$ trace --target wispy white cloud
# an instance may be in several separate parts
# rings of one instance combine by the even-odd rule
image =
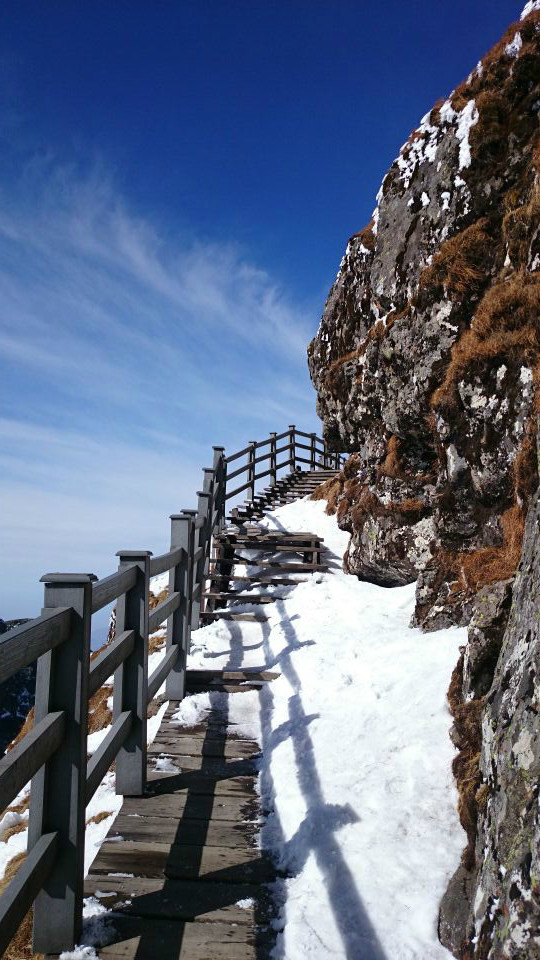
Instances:
[[[48,157],[25,168],[18,186],[0,187],[0,335],[2,418],[0,422],[0,468],[2,472],[2,555],[9,559],[2,578],[0,616],[24,615],[38,589],[30,586],[46,568],[68,566],[103,573],[111,569],[111,556],[119,546],[164,544],[168,513],[191,502],[212,443],[223,443],[230,448],[293,422],[315,429],[314,398],[306,372],[305,349],[316,325],[314,313],[292,302],[276,281],[233,244],[206,243],[131,211],[105,170],[97,166],[83,178],[74,167],[58,166]]]

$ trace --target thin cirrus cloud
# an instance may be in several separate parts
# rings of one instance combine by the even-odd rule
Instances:
[[[222,443],[229,449],[293,422],[315,430],[314,398],[306,370],[306,346],[315,329],[315,310],[302,309],[286,297],[276,282],[232,244],[205,243],[135,215],[100,168],[85,177],[49,162],[24,171],[18,186],[0,190],[0,354],[2,358],[0,440],[2,503],[0,522],[4,568],[1,584],[0,617],[35,615],[41,591],[36,581],[45,569],[67,567],[103,574],[110,571],[114,550],[129,546],[161,549],[166,543],[168,513],[193,502],[202,467],[209,460],[211,443]]]

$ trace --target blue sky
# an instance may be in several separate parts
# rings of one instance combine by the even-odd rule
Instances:
[[[191,505],[213,442],[232,450],[294,422],[308,430],[319,428],[304,357],[348,237],[368,222],[382,176],[422,114],[456,85],[520,12],[520,3],[467,0],[362,2],[358,0],[162,0],[64,3],[5,0],[0,9],[0,418],[1,548],[0,617],[36,615],[41,599],[40,575],[51,568],[110,573],[118,547],[166,548],[169,512]]]

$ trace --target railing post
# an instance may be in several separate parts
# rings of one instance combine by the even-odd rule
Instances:
[[[255,496],[255,473],[256,441],[249,441],[249,445],[250,449],[248,455],[249,468],[248,471],[248,482],[250,485],[246,499],[253,501]]]
[[[276,439],[277,433],[272,431],[270,434],[271,439],[270,452],[270,468],[271,484],[275,485],[277,481],[277,453],[276,455],[277,445]]]
[[[113,714],[115,721],[123,711],[131,710],[133,718],[132,728],[116,757],[116,793],[131,796],[142,796],[146,786],[147,740],[148,640],[149,580],[150,551],[118,551],[119,569],[135,563],[138,567],[136,584],[117,600],[117,636],[127,630],[133,629],[135,633],[133,653],[114,671]]]
[[[290,462],[291,472],[294,472],[296,468],[296,463],[295,448],[296,444],[295,437],[295,424],[289,426],[289,458]]]
[[[327,443],[326,439],[323,439],[323,451],[324,449],[323,458],[323,465],[325,469],[328,468],[329,464],[328,452]]]
[[[202,605],[202,594],[204,590],[207,565],[208,521],[212,496],[210,489],[197,492],[198,500],[197,518],[202,519],[203,523],[199,530],[199,536],[195,538],[196,545],[203,548],[201,556],[195,565],[194,590],[197,589],[197,593],[193,600],[192,609],[191,629],[195,630],[199,628]],[[205,484],[207,480],[207,476],[205,474]]]
[[[310,465],[312,470],[316,469],[316,434],[311,432],[311,437],[310,446],[311,444],[310,457],[311,463]]]
[[[225,448],[221,446],[213,446],[214,456],[213,466],[215,475],[215,491],[216,489],[215,498],[218,504],[219,513],[217,525],[217,529],[221,530],[224,524],[225,514],[226,480],[226,466],[224,453]]]
[[[190,623],[191,587],[190,578],[193,543],[192,531],[193,525],[192,517],[187,515],[171,515],[171,550],[181,547],[185,552],[181,562],[171,569],[169,577],[169,594],[178,591],[181,595],[181,605],[168,619],[167,630],[167,649],[176,644],[179,648],[179,655],[166,680],[166,694],[169,699],[182,701],[185,691],[185,681],[186,659],[190,644]]]
[[[199,539],[198,534],[195,528],[195,523],[198,515],[198,511],[194,509],[183,509],[181,512],[182,516],[188,517],[191,521],[190,531],[188,567],[189,596],[188,615],[188,631],[189,641],[185,652],[189,655],[191,639],[191,630],[198,628],[198,618],[196,626],[194,624],[194,606],[196,601],[193,594],[197,569],[197,566],[194,561],[194,553]],[[200,600],[198,600],[199,606],[200,608]]]
[[[40,953],[56,953],[73,948],[80,939],[83,901],[88,696],[88,680],[91,626],[92,581],[98,579],[92,574],[48,574],[41,578],[45,585],[44,608],[72,607],[70,637],[65,643],[43,655],[38,661],[35,703],[35,721],[39,723],[48,713],[63,710],[66,715],[64,738],[59,748],[32,779],[30,802],[28,849],[32,849],[43,834],[56,831],[58,835],[58,854],[55,864],[34,904],[33,951]]]

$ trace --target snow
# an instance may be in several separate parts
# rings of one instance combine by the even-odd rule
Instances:
[[[522,41],[521,35],[518,30],[515,35],[513,39],[510,43],[506,45],[505,49],[505,53],[510,57],[515,58],[518,56],[523,44]]]
[[[261,692],[240,693],[229,696],[229,724],[259,741],[262,748],[259,787],[266,816],[262,829],[261,845],[273,851],[280,867],[291,875],[275,889],[281,907],[278,952],[288,960],[357,957],[400,960],[437,960],[451,956],[436,939],[439,902],[466,841],[457,816],[457,797],[451,772],[454,751],[448,735],[451,722],[445,695],[466,634],[457,628],[426,634],[408,627],[414,604],[414,585],[390,590],[357,581],[341,572],[341,560],[348,538],[324,512],[325,503],[303,500],[276,510],[266,521],[270,527],[315,531],[324,537],[332,570],[310,577],[294,588],[265,588],[284,598],[264,608],[270,619],[264,624],[216,622],[193,633],[190,667],[236,668],[265,667],[281,674]],[[175,717],[182,726],[191,716],[200,718],[221,693],[186,698]]]
[[[533,12],[540,10],[540,0],[528,0],[528,2],[526,3],[520,16],[520,20],[524,19]]]
[[[454,753],[448,734],[451,723],[445,696],[466,631],[460,628],[425,634],[408,626],[414,605],[414,585],[388,590],[343,574],[340,563],[349,538],[324,511],[325,501],[302,500],[276,510],[265,521],[267,527],[315,531],[324,537],[329,572],[305,577],[296,587],[264,587],[281,599],[265,608],[267,623],[216,622],[193,633],[189,668],[268,668],[280,676],[262,690],[228,695],[214,691],[185,698],[172,719],[181,728],[200,722],[212,707],[227,706],[229,724],[238,735],[258,740],[262,751],[258,786],[264,813],[260,844],[272,852],[287,878],[274,884],[281,915],[276,922],[279,955],[288,960],[318,960],[361,956],[373,960],[441,960],[450,956],[436,939],[439,902],[466,842],[457,815],[457,796],[450,768]],[[104,810],[110,815],[99,823],[87,825],[86,870],[90,865],[122,802],[114,794],[114,774],[108,773],[87,809],[87,819]],[[86,899],[83,945],[61,955],[64,960],[94,960],[111,918],[94,897]],[[0,877],[7,861],[2,851],[11,844],[26,848],[25,831],[0,844]],[[148,741],[155,739],[166,705],[148,723]],[[176,765],[164,754],[157,761],[165,770]],[[246,601],[237,611],[259,609]]]

